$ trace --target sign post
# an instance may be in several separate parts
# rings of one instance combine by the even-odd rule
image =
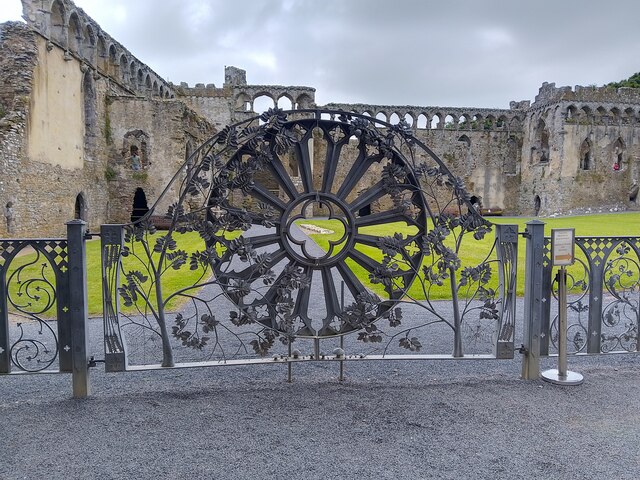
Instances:
[[[542,379],[551,383],[562,385],[579,385],[583,383],[583,375],[567,370],[567,275],[566,266],[573,264],[575,255],[575,228],[551,229],[551,247],[552,265],[560,267],[557,273],[556,278],[558,285],[558,368],[547,370],[541,373]]]

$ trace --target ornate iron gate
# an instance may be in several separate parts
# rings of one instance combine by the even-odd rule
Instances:
[[[406,122],[393,125],[359,114],[326,110],[298,110],[286,112],[273,108],[259,117],[226,128],[195,151],[145,218],[131,225],[110,225],[102,227],[106,367],[109,371],[200,364],[221,364],[376,358],[513,358],[517,249],[517,226],[495,226],[495,241],[485,237],[494,227],[479,215],[463,185],[428,147],[414,137]],[[168,232],[158,232],[150,220],[161,213],[170,225]],[[449,338],[446,348],[433,342],[438,337]],[[176,201],[168,205],[169,189]]]

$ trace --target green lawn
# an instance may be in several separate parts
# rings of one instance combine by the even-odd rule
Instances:
[[[640,236],[640,213],[610,214],[543,218],[545,225],[545,235],[549,236],[552,228],[575,228],[577,236]],[[495,234],[491,233],[478,242],[470,235],[463,240],[459,255],[462,262],[462,268],[476,266],[484,260],[491,250]],[[415,280],[409,291],[410,297],[423,300],[427,294],[430,299],[444,299],[451,298],[450,286],[434,287]],[[406,235],[415,233],[416,229],[403,223],[395,223],[382,226],[361,228],[361,233],[380,236],[391,236],[397,232]],[[518,295],[524,295],[525,240],[521,238],[518,255],[518,280],[517,291]],[[372,285],[368,279],[369,273],[363,268],[348,259],[350,267],[362,282],[381,295],[384,295],[384,289],[379,285]],[[497,224],[517,224],[521,233],[532,218],[514,217],[486,217],[490,221]],[[306,219],[298,222],[312,225],[340,232],[340,223],[336,220],[320,220]],[[323,249],[327,250],[330,240],[335,241],[341,236],[337,234],[314,234],[310,235]],[[379,261],[383,258],[381,251],[375,247],[358,246],[358,250]],[[489,284],[493,289],[497,286],[497,272],[494,271],[492,280]],[[569,272],[578,271],[579,266],[570,267]],[[577,258],[581,258],[583,254],[577,253]],[[453,242],[447,242],[450,247]]]
[[[576,236],[640,236],[640,213],[579,216],[545,219],[545,234],[549,235],[552,228],[576,228]],[[102,312],[102,302],[100,240],[87,241],[88,295],[89,314],[99,316]],[[493,244],[493,232],[480,241],[476,241],[470,236],[463,241],[460,253],[463,268],[475,266],[482,262],[489,253]],[[163,291],[165,298],[177,289],[193,285],[201,275],[201,271],[193,271],[185,264],[180,270],[169,269],[163,276]],[[417,232],[415,228],[402,223],[396,223],[383,226],[361,228],[361,233],[379,236],[391,236],[397,232],[407,235]],[[20,266],[32,263],[24,273],[23,279],[39,276],[42,269],[43,259],[36,261],[35,253],[18,257],[13,261],[8,276]],[[189,253],[204,249],[204,244],[196,232],[182,235],[176,233],[175,237],[179,248]],[[11,284],[10,288],[15,299],[20,298],[22,302],[31,301],[30,312],[46,305],[48,297],[44,294],[44,284],[40,284],[38,299],[27,299],[26,295],[16,298],[16,284]],[[524,289],[525,241],[519,241],[518,270],[518,294],[522,296]],[[380,285],[371,285],[368,279],[368,272],[354,262],[350,262],[350,266],[363,283],[384,296],[384,291]],[[491,222],[503,224],[518,224],[520,232],[524,231],[528,218],[488,217]],[[305,219],[298,222],[315,225],[332,230],[339,231],[339,222],[335,220],[321,220]],[[430,287],[428,294],[431,299],[441,299],[452,298],[449,287]],[[147,275],[144,264],[132,256],[124,258],[124,270],[139,270]],[[313,234],[312,238],[322,247],[327,249],[330,240],[336,241],[341,234],[331,235]],[[420,299],[426,297],[422,282],[415,281],[409,293],[412,297]],[[382,258],[381,250],[373,247],[358,246],[359,250],[377,260]],[[44,277],[52,282],[51,267],[44,268]],[[166,233],[159,232],[149,239],[152,247],[156,237]],[[497,273],[494,271],[494,279],[490,286],[497,286]]]
[[[101,247],[99,238],[86,242],[87,250],[87,273],[88,307],[90,315],[102,315],[102,288]],[[26,265],[21,274],[22,284],[27,279],[40,278],[42,273],[48,282],[55,283],[51,266],[42,267],[46,262],[42,256],[38,260],[35,253],[18,257],[12,263],[7,277],[21,266]],[[190,270],[188,263],[178,270],[169,269],[162,275],[163,289],[163,294],[165,298],[174,291],[194,284],[202,274],[202,270]],[[205,248],[204,242],[196,232],[181,234],[173,234],[179,248],[190,253],[198,250],[202,252]],[[150,273],[147,269],[147,262],[145,257],[132,254],[123,258],[124,271],[137,270],[151,279]],[[37,291],[32,289],[33,292],[40,292],[37,299],[29,298],[31,305],[27,310],[34,313],[45,307],[48,297],[44,294],[44,283],[33,284],[34,288],[41,288]],[[17,281],[9,283],[10,291],[14,299],[23,300],[28,296],[24,293],[19,296]],[[156,238],[167,233],[159,232],[149,236],[150,249],[154,246]],[[155,296],[154,291],[150,291],[149,296],[154,302]],[[55,311],[51,310],[44,316],[51,316]],[[134,307],[122,310],[130,312],[134,311]],[[151,285],[148,280],[144,286],[148,289]],[[140,244],[136,244],[136,249],[140,254]],[[121,275],[120,285],[126,280]],[[157,261],[159,253],[152,256]],[[169,303],[169,310],[176,304]]]

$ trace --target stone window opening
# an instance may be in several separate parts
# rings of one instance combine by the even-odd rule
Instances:
[[[74,219],[78,219],[81,220],[86,221],[87,217],[87,210],[86,201],[83,193],[79,193],[76,198],[74,209]]]
[[[593,161],[590,141],[587,138],[582,144],[580,150],[580,170],[591,170],[593,167]]]
[[[535,195],[534,200],[534,216],[538,217],[541,209],[541,199],[539,195]]]
[[[123,147],[121,151],[123,163],[129,168],[135,170],[146,170],[151,164],[150,157],[149,140],[148,136],[143,130],[135,130],[126,133],[123,140]],[[135,164],[139,164],[139,168],[134,168]]]
[[[537,163],[549,163],[549,133],[546,127],[544,120],[540,119],[534,133],[534,141],[531,150],[532,160]]]
[[[624,149],[624,144],[619,137],[614,144],[612,152],[613,156],[613,171],[620,171],[623,169]]]
[[[137,188],[134,194],[132,209],[131,218],[131,222],[135,222],[139,220],[147,214],[149,210],[146,195],[142,188]]]

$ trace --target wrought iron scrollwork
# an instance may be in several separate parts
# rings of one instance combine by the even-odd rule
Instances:
[[[124,312],[112,304],[108,312],[110,338],[120,338],[130,325],[160,340],[163,366],[174,365],[173,346],[179,344],[210,358],[230,359],[251,351],[262,356],[270,352],[278,340],[288,346],[297,339],[325,339],[357,332],[357,339],[386,355],[391,346],[410,352],[418,352],[424,347],[418,333],[435,324],[453,332],[453,356],[464,356],[464,333],[470,331],[469,350],[480,340],[495,349],[499,343],[513,343],[513,302],[516,260],[514,240],[499,241],[477,265],[462,265],[460,254],[465,243],[481,241],[493,227],[475,209],[463,184],[426,145],[417,140],[405,122],[393,125],[362,115],[336,111],[271,109],[259,117],[226,128],[203,144],[187,161],[190,166],[188,176],[181,169],[172,181],[178,185],[179,197],[164,213],[170,225],[168,232],[157,232],[149,219],[164,201],[162,197],[141,221],[123,227],[125,235],[118,257],[121,279],[116,290]],[[323,250],[301,229],[310,215],[334,219],[332,235]],[[191,282],[170,287],[162,278],[170,271],[188,271],[194,276]],[[409,304],[422,310],[418,321],[405,322],[400,306]],[[447,313],[434,299],[443,288],[453,306]],[[184,248],[181,235],[196,236],[201,244]],[[114,293],[113,275],[107,275],[108,290]],[[500,280],[494,282],[494,264],[499,264]],[[221,340],[225,334],[235,341]]]

